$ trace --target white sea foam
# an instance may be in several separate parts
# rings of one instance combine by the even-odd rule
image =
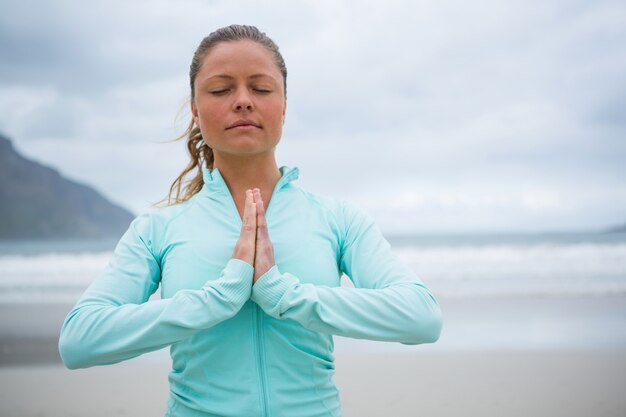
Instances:
[[[98,253],[81,253],[47,254],[32,256],[12,255],[0,257],[0,302],[75,302],[88,285],[104,270],[112,256],[112,252],[102,252]]]
[[[588,294],[626,294],[626,244],[608,244],[586,243],[561,245],[543,243],[523,245],[502,245],[415,247],[406,247],[395,250],[399,257],[411,267],[426,284],[437,294],[449,297],[467,297],[491,295],[553,295]]]
[[[504,244],[437,246],[420,245],[394,248],[401,261],[409,265],[433,292],[436,296],[455,297],[476,297],[498,295],[626,294],[626,243],[602,244],[596,243],[562,244],[533,243],[526,245],[508,245]],[[112,251],[91,253],[42,254],[29,256],[13,255],[0,256],[0,302],[76,302],[87,286],[105,269],[112,256]],[[158,298],[157,292],[152,298]]]

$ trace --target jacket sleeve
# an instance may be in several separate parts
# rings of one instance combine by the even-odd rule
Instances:
[[[147,301],[159,286],[161,275],[160,260],[152,250],[152,243],[156,241],[149,212],[134,219],[116,246],[112,259],[103,273],[92,282],[67,316],[62,326],[59,341],[59,352],[65,366],[70,369],[117,363],[167,346],[188,337],[198,331],[212,326],[235,315],[251,294],[253,266],[239,259],[230,259],[217,279],[209,279],[199,290],[180,290],[172,298]]]
[[[276,264],[255,282],[252,289],[252,299],[270,316],[281,319],[293,319],[305,327],[319,332],[354,338],[400,342],[404,344],[432,343],[438,340],[442,326],[442,317],[439,304],[431,292],[409,267],[402,263],[392,251],[390,245],[374,222],[373,218],[345,201],[342,205],[343,231],[340,248],[340,268],[355,283],[355,288],[323,286],[300,282],[297,277],[287,272],[281,272]]]

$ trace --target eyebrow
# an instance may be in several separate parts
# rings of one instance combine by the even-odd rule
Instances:
[[[206,78],[207,81],[214,78],[233,79],[235,78],[231,76],[226,74],[217,74]],[[267,74],[258,73],[252,75],[247,78],[252,79],[267,77],[275,81],[274,77],[273,77]]]

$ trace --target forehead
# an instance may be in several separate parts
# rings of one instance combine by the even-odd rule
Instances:
[[[240,75],[264,73],[274,77],[278,80],[282,75],[275,62],[272,52],[262,45],[256,42],[248,40],[221,42],[215,45],[204,58],[198,77],[204,79],[208,78],[214,75],[223,74],[235,76]]]

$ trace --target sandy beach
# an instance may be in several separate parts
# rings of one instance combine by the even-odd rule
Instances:
[[[626,382],[626,355],[622,352],[488,352],[421,353],[390,355],[362,354],[337,357],[336,381],[339,385],[345,417],[390,416],[561,416],[565,417],[612,416],[617,417],[626,415],[626,399],[622,393]],[[135,364],[129,363],[71,371],[56,365],[37,367],[0,367],[0,415],[16,417],[36,416],[57,417],[80,416],[163,416],[167,391],[167,364]]]
[[[339,388],[345,417],[390,416],[593,416],[620,417],[626,415],[626,397],[622,394],[626,381],[626,351],[623,333],[626,305],[624,296],[610,297],[530,298],[510,298],[458,300],[440,298],[444,314],[444,331],[438,343],[415,346],[336,338],[336,382]],[[163,416],[168,389],[169,358],[167,348],[113,365],[68,371],[60,362],[56,346],[60,326],[71,305],[41,305],[3,304],[0,310],[0,415],[11,417],[128,416]]]

